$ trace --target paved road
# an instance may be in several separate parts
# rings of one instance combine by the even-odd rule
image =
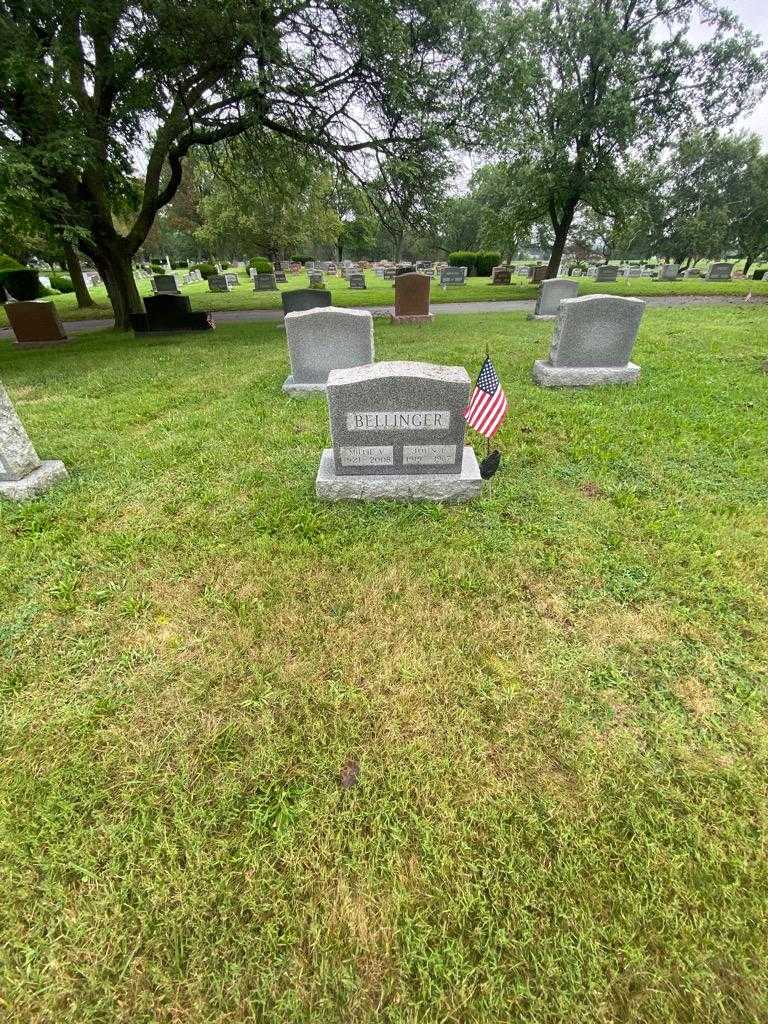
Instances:
[[[529,312],[533,310],[535,300],[508,300],[504,301],[433,303],[431,309],[435,315],[486,313]],[[745,297],[718,295],[675,295],[648,297],[644,300],[648,306],[741,305],[745,305]],[[268,322],[282,320],[282,311],[274,309],[252,309],[244,310],[214,311],[216,322]],[[67,334],[74,334],[100,330],[114,326],[112,319],[69,321],[64,324]],[[355,307],[366,308],[375,316],[387,316],[394,311],[393,307]],[[751,301],[756,304],[768,304],[768,296],[756,296]],[[1,328],[0,338],[10,336],[10,328]]]

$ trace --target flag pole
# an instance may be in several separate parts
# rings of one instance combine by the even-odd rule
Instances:
[[[486,442],[486,459],[490,456],[490,438],[486,436],[485,440]],[[490,358],[488,338],[486,337],[485,349],[486,361]],[[488,498],[492,497],[492,477],[488,481]]]

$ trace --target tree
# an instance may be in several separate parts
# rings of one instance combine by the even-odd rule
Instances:
[[[757,136],[740,133],[729,135],[712,132],[697,132],[679,142],[660,169],[664,180],[656,192],[654,204],[647,209],[651,244],[654,249],[681,264],[685,261],[694,263],[703,258],[720,258],[733,248],[741,249],[748,258],[759,254],[766,242],[766,196],[760,192],[765,165],[760,157],[760,144]]]
[[[172,200],[181,183],[184,161],[196,147],[210,147],[254,129],[312,147],[315,153],[346,161],[374,146],[402,156],[427,135],[450,132],[463,96],[462,54],[475,17],[474,0],[397,0],[383,5],[374,0],[317,0],[311,3],[229,0],[224,10],[201,0],[59,0],[57,5],[0,0],[0,155],[11,171],[9,186],[20,193],[33,191],[40,215],[55,231],[75,230],[79,249],[92,259],[105,281],[119,328],[126,325],[128,312],[141,309],[130,261],[144,241],[159,211]],[[115,214],[133,211],[124,230],[117,228]],[[135,193],[137,166],[144,166],[138,198]]]
[[[201,223],[194,235],[213,253],[244,256],[267,255],[273,259],[281,259],[324,242],[335,242],[341,227],[339,219],[328,203],[332,182],[330,168],[312,159],[311,155],[285,139],[266,137],[255,139],[243,136],[227,144],[214,163],[197,165],[204,180],[200,187],[204,193],[199,208]]]
[[[757,36],[747,32],[730,12],[708,3],[688,0],[537,0],[521,8],[506,0],[490,15],[493,70],[487,94],[493,127],[485,139],[510,170],[509,214],[524,227],[547,218],[555,232],[548,275],[556,275],[574,216],[585,205],[601,216],[615,215],[637,201],[626,173],[629,159],[649,159],[693,129],[727,124],[753,106],[765,87],[766,71]],[[695,14],[712,32],[710,40],[696,46],[686,33]]]
[[[422,234],[433,232],[440,207],[443,203],[447,181],[453,168],[444,151],[444,146],[434,142],[421,147],[418,155],[409,160],[394,158],[380,161],[377,175],[366,187],[367,197],[379,221],[381,234],[393,261],[402,259],[406,236],[411,232]]]

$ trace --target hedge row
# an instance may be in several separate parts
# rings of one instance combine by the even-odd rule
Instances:
[[[490,277],[494,266],[498,265],[501,261],[501,253],[492,251],[457,251],[449,254],[448,263],[452,266],[466,266],[468,276]]]

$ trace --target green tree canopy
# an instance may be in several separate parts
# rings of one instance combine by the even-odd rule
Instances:
[[[692,130],[727,124],[753,105],[765,86],[766,68],[757,37],[745,30],[730,12],[708,3],[676,0],[535,0],[523,8],[504,0],[490,16],[492,67],[487,93],[489,118],[485,140],[509,169],[509,189],[504,218],[521,229],[547,218],[555,235],[549,271],[556,273],[576,211],[585,205],[601,216],[616,214],[639,201],[626,172],[630,160],[649,159]],[[701,44],[692,43],[687,32],[695,15],[704,20],[712,36]]]

